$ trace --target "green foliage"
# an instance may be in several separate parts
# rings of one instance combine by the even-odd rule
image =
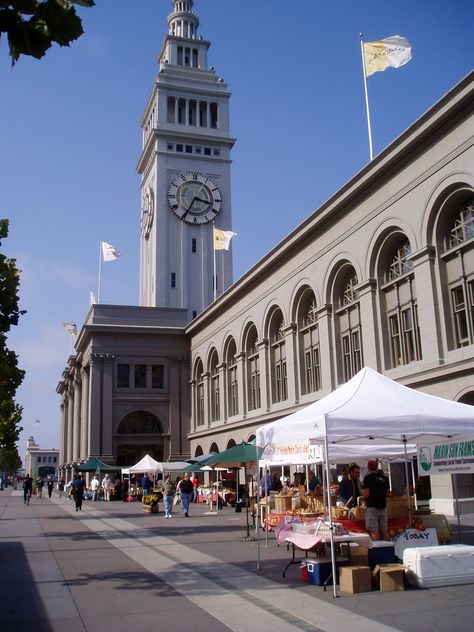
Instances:
[[[18,309],[19,271],[16,266],[16,260],[8,258],[0,252],[0,445],[4,446],[9,449],[13,449],[22,429],[19,425],[22,415],[22,408],[13,401],[17,389],[23,380],[25,372],[18,368],[17,355],[6,346],[6,335],[10,330],[11,326],[18,324],[19,317],[26,312]],[[0,220],[0,246],[3,239],[8,236],[8,220]]]
[[[80,5],[86,7],[91,7],[95,4],[93,0],[0,0],[0,40],[3,33],[7,35],[12,63],[17,62],[21,54],[32,56],[38,59],[42,58],[54,42],[62,46],[67,46],[83,34],[82,23],[73,5]]]

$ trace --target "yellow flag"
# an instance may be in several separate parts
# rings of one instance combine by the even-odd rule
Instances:
[[[383,71],[389,67],[399,68],[411,60],[411,46],[407,39],[398,35],[396,35],[379,41],[371,42],[364,42],[363,45],[365,69],[365,73],[367,77],[376,72]]]
[[[229,248],[232,237],[236,235],[236,233],[232,231],[224,231],[220,229],[213,227],[213,244],[214,250],[229,250]]]

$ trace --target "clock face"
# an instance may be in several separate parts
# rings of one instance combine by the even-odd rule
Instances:
[[[142,202],[141,227],[142,236],[146,239],[148,239],[153,222],[154,214],[154,201],[153,192],[151,187],[147,187],[144,194]]]
[[[212,221],[220,211],[222,203],[220,191],[215,183],[204,175],[199,173],[185,172],[174,179],[169,187],[168,194],[168,201],[173,212],[182,220],[194,224],[203,224]]]

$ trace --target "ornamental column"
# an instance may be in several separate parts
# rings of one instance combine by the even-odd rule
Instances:
[[[81,372],[82,385],[81,396],[81,424],[80,447],[80,459],[87,459],[89,455],[88,445],[89,407],[89,376],[87,368],[82,367]]]
[[[287,378],[287,400],[290,405],[299,404],[300,394],[299,381],[297,378],[297,368],[299,365],[297,355],[296,334],[297,328],[295,323],[291,323],[282,329],[285,339],[285,349]]]
[[[238,406],[238,414],[243,420],[247,415],[247,395],[246,362],[246,356],[245,352],[235,354],[235,357],[237,368]]]
[[[424,362],[432,362],[438,364],[443,355],[443,348],[441,334],[444,328],[440,324],[440,314],[434,299],[440,294],[436,285],[435,270],[435,261],[436,253],[434,247],[426,247],[411,254],[410,259],[413,263],[419,328],[421,343],[422,358]]]
[[[74,398],[74,392],[72,387],[70,383],[68,384],[67,393],[68,400],[67,409],[67,456],[66,463],[69,465],[73,462],[73,420]]]
[[[80,437],[81,433],[80,422],[81,393],[81,383],[76,373],[74,376],[74,396],[73,419],[73,451],[72,455],[73,461],[78,461],[80,457]]]
[[[269,343],[268,339],[263,339],[256,342],[255,346],[259,353],[260,383],[261,411],[270,412],[271,400],[271,390],[269,370],[269,364],[268,349]]]
[[[362,366],[370,366],[379,372],[381,368],[379,348],[380,348],[379,339],[377,332],[377,318],[376,316],[379,312],[377,304],[377,285],[375,279],[370,279],[356,286],[359,299],[360,320],[361,326],[361,336]]]
[[[334,370],[336,358],[334,356],[335,351],[332,326],[332,307],[329,303],[317,309],[316,313],[319,331],[320,343],[321,388],[324,393],[330,393],[335,386],[334,374]]]

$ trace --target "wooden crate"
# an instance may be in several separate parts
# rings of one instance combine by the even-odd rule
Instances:
[[[292,509],[292,496],[274,496],[275,506],[275,513],[280,514],[284,514]]]

